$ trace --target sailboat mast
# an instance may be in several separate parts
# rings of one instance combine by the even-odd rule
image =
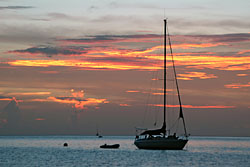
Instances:
[[[166,41],[167,43],[166,35],[167,21],[168,20],[164,19],[164,119],[163,126],[167,127],[166,126]],[[165,134],[164,135],[165,137]]]

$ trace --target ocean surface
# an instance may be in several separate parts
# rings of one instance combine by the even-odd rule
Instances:
[[[102,138],[98,138],[94,136],[0,136],[0,167],[10,166],[13,167],[24,167],[28,166],[33,167],[43,167],[66,166],[72,167],[97,166],[106,166],[110,167],[115,166],[161,166],[202,167],[219,166],[250,167],[250,137],[191,137],[185,149],[180,151],[164,150],[140,150],[133,144],[134,138],[133,136],[105,136]],[[104,143],[111,144],[120,143],[120,149],[102,149],[98,147]],[[62,147],[67,142],[69,147]]]

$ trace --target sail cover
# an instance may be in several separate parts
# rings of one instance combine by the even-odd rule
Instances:
[[[159,135],[167,133],[166,132],[166,124],[163,124],[162,128],[160,129],[151,130],[147,130],[140,134],[141,135]]]

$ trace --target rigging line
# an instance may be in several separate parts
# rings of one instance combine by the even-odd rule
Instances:
[[[159,106],[155,106],[155,113],[154,111],[155,115],[155,121],[154,125],[156,126],[156,125],[158,121],[158,116],[161,108]],[[161,97],[161,94],[159,94],[154,95],[156,96],[155,99],[155,103],[159,103],[161,100],[160,101]],[[155,84],[156,82],[156,88],[158,88],[159,84],[158,80],[156,80]],[[157,70],[156,75],[157,79],[159,76],[158,77],[159,74],[159,70]],[[158,89],[156,89],[156,92],[158,93]]]
[[[169,129],[171,129],[175,126],[176,122],[180,119],[178,117]]]
[[[154,92],[157,93],[159,93],[159,89],[161,86],[161,85],[159,81],[163,80],[161,79],[160,78],[161,73],[159,72],[162,70],[157,70],[156,68],[156,77],[155,75],[156,80],[154,80],[155,86]],[[160,112],[162,109],[162,107],[156,106],[154,108],[154,113],[155,119],[154,126],[156,126],[158,122],[158,118],[159,120],[158,116]],[[160,104],[162,99],[162,95],[160,94],[155,94],[153,95],[154,99],[154,103],[156,104]],[[156,55],[158,55],[162,54],[162,50],[158,50],[160,49],[156,50]],[[161,62],[161,60],[157,59],[156,58],[155,64],[160,64]],[[160,90],[161,92],[161,89]]]
[[[146,106],[145,105],[145,110],[142,122],[143,127],[145,123],[149,114],[151,114],[152,110],[153,107],[154,109],[154,106],[150,105],[149,104],[150,101],[154,102],[153,101],[153,95],[152,95],[154,84],[154,80],[151,80],[158,77],[158,74],[159,70],[158,72],[157,67],[158,66],[154,65],[154,68],[152,72],[151,73],[151,78],[150,83],[149,92],[145,92],[149,95],[147,95],[147,99],[145,104]],[[158,64],[159,60],[157,60],[155,64]]]
[[[152,92],[152,85],[153,83],[151,79],[150,83],[149,92],[147,96],[147,98],[145,106],[146,110],[145,108],[144,116],[142,122],[143,127],[144,125],[148,111],[148,109],[149,111],[151,106],[148,105],[150,99],[151,93],[150,92]],[[151,75],[152,75],[153,78],[154,76],[154,70]]]
[[[149,118],[154,118],[155,114],[155,112],[154,112],[156,107],[155,104],[156,104],[154,92],[154,88],[156,87],[156,83],[155,80],[152,80],[152,84],[153,82],[151,92],[149,92],[151,96],[151,100],[152,104],[150,107],[149,115],[150,113]],[[154,71],[154,75],[153,78],[156,78],[157,74],[157,71]],[[152,121],[153,126],[154,124],[154,119],[150,119],[150,123]]]
[[[172,90],[170,94],[169,92],[169,98],[167,98],[168,100],[168,104],[171,105],[171,104],[174,105],[175,103],[175,94],[173,90],[175,90],[174,87],[175,87],[175,83],[173,81],[175,80],[170,80],[172,81],[167,83],[169,83],[169,88],[173,89]],[[174,113],[175,107],[168,107],[168,117],[169,127],[170,127],[172,123],[171,119],[174,115]],[[173,76],[173,70],[170,66],[168,69],[168,74],[169,76],[167,77],[171,78],[175,78]]]
[[[176,127],[176,131],[175,131],[177,134],[179,127],[179,119],[178,117],[178,122]]]
[[[170,38],[169,29],[168,31],[168,27],[167,25],[168,39],[170,49],[171,57],[172,57],[172,61],[174,73],[176,84],[176,85],[178,96],[180,107],[180,113],[179,117],[181,117],[183,121],[184,129],[186,137],[187,135],[186,129],[185,122],[183,114],[181,101],[179,88],[178,85],[178,81],[177,79],[175,66],[174,61],[172,49]]]

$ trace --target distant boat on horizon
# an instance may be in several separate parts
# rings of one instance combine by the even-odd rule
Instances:
[[[98,129],[97,127],[97,131],[96,135],[98,138],[102,138],[103,136],[99,134]]]
[[[134,143],[139,149],[144,149],[165,150],[181,150],[184,148],[188,141],[188,136],[185,123],[182,107],[180,95],[176,73],[173,56],[169,32],[168,33],[168,41],[170,50],[170,54],[172,58],[172,63],[174,75],[174,79],[177,91],[178,96],[179,108],[179,115],[178,120],[182,119],[184,130],[184,134],[183,138],[177,136],[175,132],[171,134],[170,127],[168,130],[166,127],[166,89],[167,85],[166,78],[166,54],[167,32],[167,19],[164,19],[164,88],[163,92],[164,96],[164,101],[163,108],[164,106],[163,119],[163,123],[162,127],[158,129],[148,130],[144,130],[143,132],[136,136]],[[142,129],[137,129],[140,130]]]

